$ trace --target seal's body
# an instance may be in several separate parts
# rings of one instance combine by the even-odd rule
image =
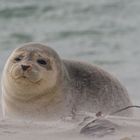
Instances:
[[[3,72],[2,85],[2,101],[3,111],[5,115],[13,118],[16,117],[29,118],[35,120],[45,120],[51,118],[55,118],[62,117],[70,115],[74,115],[80,111],[92,112],[96,113],[96,112],[100,111],[104,113],[110,113],[127,106],[131,105],[131,102],[128,96],[126,89],[122,86],[118,80],[111,75],[100,68],[99,67],[76,61],[62,60],[54,50],[44,45],[37,43],[30,43],[22,46],[14,51],[9,58],[6,64]],[[132,110],[128,110],[119,115],[132,115]]]

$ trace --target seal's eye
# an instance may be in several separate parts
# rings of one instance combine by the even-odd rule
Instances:
[[[38,59],[37,62],[37,63],[42,65],[46,65],[48,63],[46,61],[42,59]]]
[[[17,62],[21,61],[21,58],[20,57],[16,57],[14,60]]]

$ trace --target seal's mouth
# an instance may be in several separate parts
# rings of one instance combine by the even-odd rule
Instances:
[[[23,75],[17,78],[16,79],[12,77],[17,84],[24,84],[22,85],[27,84],[39,84],[41,80],[41,79],[34,80],[34,79],[27,77]]]
[[[38,71],[34,69],[30,69],[26,70],[24,68],[24,70],[20,67],[13,67],[15,68],[11,69],[10,74],[13,80],[17,83],[19,82],[20,84],[23,83],[37,83],[41,80],[41,76],[39,72],[40,71]]]
[[[42,80],[36,76],[36,78],[34,74],[28,73],[30,74],[26,73],[24,73],[18,78],[22,83],[22,81],[25,82],[36,83],[38,83]]]
[[[20,77],[24,79],[29,79],[27,77],[23,75],[23,76]]]

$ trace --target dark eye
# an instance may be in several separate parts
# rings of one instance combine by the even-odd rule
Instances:
[[[22,60],[21,59],[20,57],[16,57],[15,60],[16,61],[18,62]]]
[[[37,62],[37,63],[42,65],[46,65],[48,63],[46,61],[42,59],[38,59]]]

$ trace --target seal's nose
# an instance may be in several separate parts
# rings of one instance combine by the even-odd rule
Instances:
[[[24,71],[25,71],[30,68],[30,65],[21,65],[21,66],[23,70]]]

